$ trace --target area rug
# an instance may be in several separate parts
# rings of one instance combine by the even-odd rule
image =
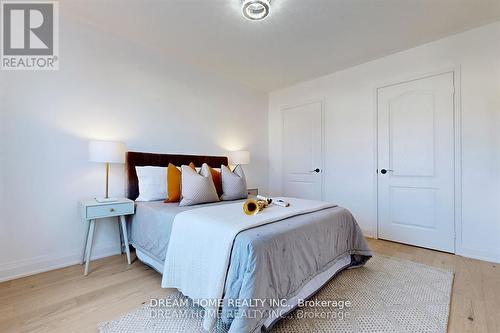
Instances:
[[[446,332],[448,319],[453,279],[453,273],[421,264],[377,254],[362,268],[344,270],[323,287],[311,300],[316,302],[311,302],[298,309],[276,324],[272,331],[274,333],[345,332],[355,333],[362,332]],[[101,324],[97,329],[102,333],[151,333],[168,332],[202,333],[202,316],[168,316],[168,318],[152,315],[153,307],[149,304],[115,320]],[[226,332],[228,328],[219,322],[215,331],[222,333]],[[168,297],[168,299],[186,299],[178,292]],[[326,300],[333,300],[337,303],[327,302],[328,309],[324,306]],[[191,311],[201,311],[201,308],[193,307]]]

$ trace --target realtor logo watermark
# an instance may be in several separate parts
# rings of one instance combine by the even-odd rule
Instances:
[[[59,36],[58,3],[55,1],[0,1],[1,7],[1,51],[0,68],[3,70],[57,70],[59,67]]]

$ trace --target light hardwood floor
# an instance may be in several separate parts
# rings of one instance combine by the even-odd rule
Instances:
[[[149,301],[151,297],[161,297],[173,291],[160,289],[160,275],[136,260],[131,266],[127,266],[125,256],[115,256],[92,262],[91,273],[86,277],[82,276],[83,268],[78,265],[11,281],[0,283],[0,332],[96,332],[97,323],[109,320],[135,309]],[[369,244],[375,252],[450,270],[455,272],[449,327],[448,331],[453,333],[468,332],[500,332],[500,269],[499,265],[390,242],[370,239]]]

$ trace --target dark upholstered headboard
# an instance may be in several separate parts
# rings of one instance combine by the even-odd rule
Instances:
[[[196,167],[201,167],[202,163],[206,163],[213,167],[220,167],[220,165],[227,165],[228,161],[227,157],[217,156],[180,155],[170,154],[161,154],[137,152],[128,152],[126,159],[127,190],[127,197],[132,200],[135,200],[139,195],[138,177],[134,166],[154,166],[167,167],[169,163],[171,163],[177,166],[183,165],[187,165],[192,161]]]

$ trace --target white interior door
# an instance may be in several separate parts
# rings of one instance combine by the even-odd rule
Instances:
[[[454,82],[453,73],[446,73],[378,89],[378,233],[380,238],[454,253]]]
[[[316,102],[295,107],[283,109],[283,177],[282,181],[283,189],[283,194],[286,196],[317,200],[322,200],[322,168],[323,162],[322,158],[323,146],[322,102]]]

